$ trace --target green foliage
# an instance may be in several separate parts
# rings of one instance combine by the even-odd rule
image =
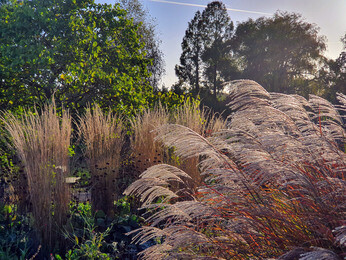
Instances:
[[[154,94],[150,100],[151,107],[152,106],[153,107],[160,103],[160,104],[169,109],[174,108],[181,106],[186,102],[192,101],[193,102],[198,99],[193,98],[191,94],[187,94],[183,93],[182,94],[178,94],[173,91],[161,91]]]
[[[146,11],[141,0],[118,0],[115,2],[119,2],[121,8],[127,10],[127,18],[133,18],[133,23],[139,26],[138,30],[141,35],[140,41],[145,44],[143,49],[146,53],[146,57],[150,59],[151,63],[148,66],[148,70],[151,74],[148,80],[150,84],[154,89],[158,89],[163,74],[165,70],[164,65],[163,54],[161,50],[159,49],[161,42],[155,35],[156,25],[154,20],[149,14],[147,9]]]
[[[122,259],[122,255],[127,254],[128,247],[131,248],[130,243],[131,237],[124,234],[139,227],[139,217],[131,213],[132,208],[131,203],[132,198],[128,197],[123,197],[115,203],[117,210],[117,215],[112,219],[108,218],[102,211],[97,211],[94,215],[92,214],[91,205],[88,203],[71,204],[71,217],[65,232],[65,236],[72,244],[66,252],[64,259]],[[63,259],[60,255],[56,253],[55,258],[58,259]]]
[[[336,93],[345,93],[346,79],[346,33],[341,39],[343,45],[343,49],[339,56],[336,60],[328,60],[323,68],[319,72],[318,79],[327,87],[324,96],[326,96],[328,100],[334,103],[336,102]]]
[[[31,246],[29,233],[31,230],[30,221],[29,217],[17,214],[16,207],[15,205],[4,205],[0,204],[0,259],[26,259],[29,257],[30,247]]]
[[[13,158],[15,154],[14,150],[10,147],[9,143],[11,143],[11,140],[9,140],[5,130],[4,131],[3,123],[1,120],[0,125],[0,179],[2,179],[5,174],[8,178],[11,174],[18,172],[18,168],[13,162]]]
[[[68,250],[65,255],[65,258],[70,260],[75,259],[111,259],[109,255],[106,253],[101,252],[101,248],[104,242],[105,237],[109,234],[111,227],[109,227],[103,232],[97,232],[97,228],[96,224],[95,219],[92,215],[91,210],[91,205],[87,203],[79,203],[74,211],[73,207],[71,213],[74,219],[74,222],[77,226],[72,227],[72,232],[66,232],[65,235],[74,245],[72,249]],[[58,255],[56,255],[57,260],[62,258]]]
[[[203,36],[205,43],[205,49],[202,56],[202,59],[205,65],[204,74],[207,82],[206,86],[213,90],[214,97],[216,100],[216,95],[218,91],[223,89],[222,83],[228,80],[234,79],[237,69],[235,61],[233,59],[231,49],[231,40],[234,29],[233,22],[231,22],[227,12],[226,7],[222,2],[215,1],[208,4],[208,5],[202,14],[203,30],[204,35]]]
[[[14,0],[2,6],[0,16],[0,72],[2,76],[0,98],[0,108],[10,108],[20,105],[32,105],[36,103],[40,104],[54,95],[57,101],[64,104],[68,108],[79,110],[89,102],[96,102],[105,108],[110,107],[130,114],[134,111],[147,106],[147,97],[152,91],[147,82],[148,75],[147,66],[151,62],[145,56],[137,25],[126,17],[126,12],[117,5],[107,5],[95,4],[93,0],[86,0],[80,1],[70,0],[64,1],[44,0],[24,1],[18,2]]]
[[[197,10],[193,19],[189,23],[184,36],[181,46],[183,51],[180,57],[180,65],[176,65],[175,72],[181,81],[187,81],[194,90],[199,91],[201,75],[202,66],[201,65],[201,58],[203,51],[203,39],[201,34],[202,30],[201,13]]]

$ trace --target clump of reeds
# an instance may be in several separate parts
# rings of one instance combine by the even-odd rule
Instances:
[[[123,119],[119,116],[110,112],[106,115],[97,104],[92,107],[87,108],[84,116],[80,117],[79,128],[79,133],[83,138],[85,146],[85,154],[87,158],[89,168],[91,175],[91,201],[93,211],[102,210],[109,216],[113,215],[114,201],[118,199],[119,192],[118,190],[119,170],[121,163],[121,153],[124,142],[124,135],[125,135]]]
[[[136,233],[135,239],[140,243],[153,239],[160,242],[140,253],[143,259],[263,259],[280,257],[280,259],[340,259],[345,255],[346,241],[345,215],[346,187],[345,177],[346,167],[346,154],[338,148],[345,142],[345,125],[336,110],[330,103],[312,95],[309,101],[299,96],[269,93],[254,81],[235,81],[229,85],[232,101],[229,105],[234,112],[229,119],[229,127],[209,137],[205,137],[187,127],[175,124],[168,124],[156,129],[159,140],[168,146],[173,146],[178,156],[183,159],[200,156],[200,172],[206,177],[197,193],[186,194],[187,189],[171,190],[175,183],[180,183],[180,187],[188,184],[188,179],[192,177],[177,167],[164,164],[151,167],[146,171],[124,193],[141,196],[143,207],[154,213],[147,218],[149,224],[132,233]]]
[[[71,119],[67,111],[63,111],[60,117],[57,113],[54,101],[53,104],[45,106],[41,112],[36,111],[33,113],[25,110],[20,118],[15,116],[10,112],[6,112],[2,118],[6,129],[11,137],[15,148],[24,166],[24,170],[27,177],[27,182],[35,224],[45,249],[52,249],[53,245],[59,240],[59,230],[65,222],[69,207],[70,192],[65,180],[69,173],[69,151],[71,132]]]

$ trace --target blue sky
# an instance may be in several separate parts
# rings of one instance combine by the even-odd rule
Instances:
[[[228,12],[232,21],[236,24],[251,18],[255,19],[264,16],[270,16],[279,10],[299,13],[304,17],[306,22],[313,23],[317,25],[320,29],[320,35],[326,36],[328,47],[325,55],[330,58],[337,58],[343,48],[340,39],[346,32],[346,0],[225,0],[224,3],[229,10]],[[166,65],[166,74],[163,79],[164,86],[169,87],[177,80],[174,71],[174,66],[179,63],[179,59],[181,52],[181,42],[188,24],[197,10],[203,10],[210,1],[204,0],[142,0],[143,5],[153,19],[154,18],[157,25],[157,35],[162,42],[161,47]],[[97,2],[114,4],[115,0],[95,0]]]

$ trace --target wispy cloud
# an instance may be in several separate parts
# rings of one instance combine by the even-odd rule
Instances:
[[[187,6],[202,7],[206,7],[206,5],[192,4],[194,3],[179,2],[163,0],[151,0],[149,1],[156,2],[171,4]],[[240,12],[256,14],[265,15],[273,15],[270,13],[262,12],[246,10],[237,9],[229,8],[225,8],[229,11]]]

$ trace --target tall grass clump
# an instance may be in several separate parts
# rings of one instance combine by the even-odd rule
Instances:
[[[200,108],[200,102],[196,101],[190,101],[188,100],[178,107],[172,112],[172,120],[169,122],[187,127],[202,136],[209,136],[213,133],[218,131],[226,127],[226,122],[221,116],[216,113],[214,113],[209,109],[205,107]],[[177,167],[184,170],[191,178],[191,186],[195,188],[202,184],[203,177],[200,173],[198,165],[200,159],[198,155],[194,157],[190,157],[175,163]]]
[[[124,123],[121,117],[110,112],[106,115],[99,106],[96,105],[88,108],[85,113],[80,119],[79,126],[79,132],[83,139],[85,146],[85,152],[91,176],[91,201],[93,211],[100,210],[104,211],[109,216],[113,215],[114,201],[118,199],[119,192],[118,189],[119,171],[121,163],[121,153],[124,142]]]
[[[212,135],[210,134],[218,131],[226,127],[226,121],[218,113],[214,113],[211,109],[205,107],[201,108],[199,101],[195,101],[187,100],[182,105],[175,108],[172,112],[172,118],[171,123],[182,125],[188,127],[194,131],[204,136]]]
[[[151,166],[162,163],[171,163],[182,169],[186,170],[193,180],[189,185],[196,188],[201,182],[201,176],[198,168],[199,160],[198,156],[183,161],[172,153],[172,149],[165,148],[161,142],[157,140],[157,134],[154,130],[168,123],[174,123],[183,125],[189,127],[201,135],[206,136],[225,127],[225,120],[220,116],[205,108],[200,109],[200,103],[187,100],[182,105],[172,109],[170,111],[161,105],[156,106],[154,109],[146,109],[143,113],[139,114],[131,121],[133,132],[133,136],[131,140],[131,146],[134,153],[134,161],[136,169],[139,174],[143,172]]]
[[[44,107],[41,112],[36,111],[32,113],[28,111],[24,111],[21,117],[16,117],[10,112],[5,112],[2,118],[6,129],[11,137],[14,146],[24,166],[24,170],[27,177],[27,182],[35,225],[42,243],[45,250],[51,249],[59,239],[60,228],[65,224],[66,219],[69,208],[70,192],[65,180],[69,173],[69,152],[71,132],[71,119],[68,111],[63,111],[59,117],[54,102]]]
[[[165,107],[160,104],[152,109],[146,109],[141,113],[136,115],[131,121],[131,125],[133,133],[131,139],[131,148],[133,152],[133,158],[136,172],[132,178],[137,179],[140,173],[141,173],[151,166],[162,163],[166,160],[166,149],[163,148],[162,143],[154,141],[156,134],[154,131],[156,128],[166,124],[169,122],[169,113]]]
[[[345,256],[346,244],[345,212],[346,190],[345,182],[346,162],[345,150],[340,149],[345,143],[345,124],[333,105],[321,98],[311,95],[308,101],[300,96],[275,93],[269,93],[254,81],[245,80],[228,83],[231,101],[229,105],[233,113],[229,118],[228,127],[207,138],[185,126],[174,124],[168,124],[156,129],[158,139],[166,145],[174,148],[178,156],[183,159],[200,157],[199,167],[204,179],[197,192],[184,188],[192,177],[181,169],[168,164],[156,165],[143,172],[139,179],[129,186],[124,194],[141,196],[142,207],[147,209],[147,225],[133,232],[136,241],[142,243],[152,239],[158,242],[141,253],[142,259],[265,259],[269,258],[288,259],[341,259]],[[171,190],[175,183],[179,183],[180,190]],[[339,95],[339,100],[343,100],[344,95]]]

